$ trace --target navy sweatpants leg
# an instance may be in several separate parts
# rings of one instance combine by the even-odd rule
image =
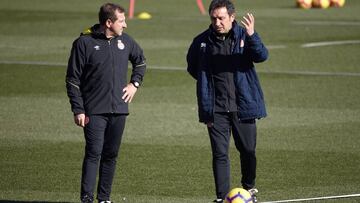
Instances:
[[[97,196],[98,199],[107,200],[110,198],[111,188],[116,166],[116,162],[123,132],[125,125],[126,115],[116,114],[103,114],[101,115],[93,115],[89,116],[89,123],[85,126],[84,131],[86,143],[82,170],[81,189],[81,196],[88,196],[93,197],[94,188],[96,184],[96,177],[99,168],[99,178]]]

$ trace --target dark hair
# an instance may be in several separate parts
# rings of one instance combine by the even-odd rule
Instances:
[[[98,15],[99,19],[99,23],[102,25],[104,25],[109,18],[112,22],[113,22],[117,20],[115,13],[117,11],[121,13],[125,13],[125,9],[119,5],[111,3],[106,3],[100,7],[99,13]]]
[[[231,15],[235,13],[235,7],[233,3],[231,2],[233,1],[227,0],[212,0],[212,3],[211,1],[208,11],[210,16],[212,11],[219,8],[226,7],[227,10],[229,15]]]

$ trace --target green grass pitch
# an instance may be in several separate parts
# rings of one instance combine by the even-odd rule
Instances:
[[[270,57],[268,61],[257,65],[267,104],[268,117],[258,122],[258,144],[257,148],[258,164],[257,184],[260,201],[264,201],[360,193],[360,90],[360,43],[360,1],[348,0],[344,8],[300,10],[294,7],[296,1],[288,0],[265,1],[261,0],[236,0],[238,19],[247,12],[253,12],[256,19],[256,29],[269,49]],[[97,12],[100,5],[106,1],[66,0],[1,0],[0,8],[0,202],[79,202],[81,166],[84,147],[82,130],[74,125],[64,85],[66,65],[72,42],[82,30],[97,22]],[[133,36],[144,49],[148,65],[144,83],[130,106],[131,113],[128,118],[113,188],[112,199],[116,202],[141,203],[206,203],[214,199],[214,186],[211,167],[211,151],[205,126],[197,122],[197,111],[195,93],[195,82],[186,72],[185,54],[194,36],[209,26],[209,17],[201,15],[194,0],[137,0],[135,14],[145,10],[154,16],[149,20],[129,19],[126,32]],[[232,143],[231,152],[232,187],[239,186],[240,173],[236,151]],[[350,41],[354,43],[307,48],[301,48],[304,44],[318,42]],[[347,198],[340,202],[359,202],[360,198]],[[129,1],[119,0],[115,1],[127,7]],[[211,0],[204,0],[205,8]]]

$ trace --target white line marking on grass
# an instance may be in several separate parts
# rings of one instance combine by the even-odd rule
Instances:
[[[356,77],[360,77],[360,73],[352,72],[324,72],[306,71],[273,71],[261,70],[257,70],[258,73],[263,73],[276,74],[280,74],[297,75],[301,75],[318,76],[347,76]]]
[[[269,49],[283,49],[288,47],[284,45],[267,45],[269,46],[265,46]]]
[[[186,71],[186,67],[175,67],[159,66],[150,66],[149,69],[160,70],[173,70],[182,71]]]
[[[309,198],[297,199],[281,200],[277,201],[273,201],[261,202],[262,203],[277,203],[294,202],[299,202],[308,201],[321,200],[334,199],[347,198],[356,197],[360,197],[360,194],[352,194],[348,195],[332,196],[319,197]]]
[[[258,69],[257,71],[258,73],[277,74],[297,75],[320,76],[343,76],[356,77],[360,77],[360,73],[352,72],[325,72],[305,71],[273,71]],[[186,71],[186,67],[172,67],[156,66],[152,66],[148,68],[150,69],[159,70],[169,70]]]
[[[49,62],[43,61],[45,62],[39,61],[0,61],[0,64],[4,64],[17,65],[32,65],[49,66],[67,66],[67,64],[65,63]]]
[[[303,48],[309,48],[313,47],[328,46],[338,45],[355,44],[360,44],[360,40],[345,40],[343,41],[329,41],[319,42],[307,43],[300,46]]]
[[[360,77],[360,73],[352,72],[325,72],[305,71],[273,71],[258,69],[257,71],[258,73],[277,74],[299,75],[322,76],[345,76],[356,77]],[[29,65],[50,66],[67,66],[67,64],[65,63],[48,62],[30,61],[0,61],[0,64],[21,65]],[[157,65],[153,66],[149,66],[148,69],[157,70],[163,70],[172,71],[170,70],[179,71],[186,71],[186,67],[156,66]]]
[[[360,26],[360,22],[358,21],[294,21],[291,23],[298,25],[329,25],[333,25],[350,26]]]

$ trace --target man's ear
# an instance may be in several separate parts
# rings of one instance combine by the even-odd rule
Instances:
[[[110,19],[107,19],[105,24],[107,28],[110,28],[113,23]]]
[[[235,13],[230,15],[231,22],[233,22],[234,21],[236,17]]]

